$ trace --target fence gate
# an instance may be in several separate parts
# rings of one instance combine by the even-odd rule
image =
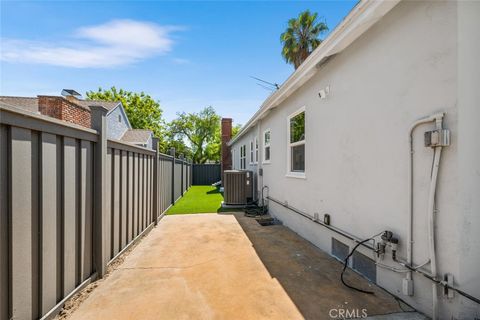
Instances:
[[[193,185],[210,185],[221,180],[221,164],[193,164]]]

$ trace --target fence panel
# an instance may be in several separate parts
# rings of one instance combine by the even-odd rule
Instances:
[[[46,315],[51,316],[59,311],[67,296],[80,289],[96,277],[95,265],[109,263],[135,240],[137,236],[153,225],[155,215],[161,216],[191,185],[192,167],[188,162],[144,148],[113,140],[105,141],[102,132],[81,127],[44,116],[33,114],[0,105],[0,319],[36,319]],[[101,261],[94,262],[95,253],[105,248],[106,252]],[[100,238],[95,232],[98,228],[95,223],[106,223]],[[93,188],[100,183],[105,189],[97,191]],[[99,154],[105,156],[105,164],[99,160]],[[104,206],[97,206],[97,199],[102,199]],[[102,192],[102,197],[98,198],[95,192]],[[103,247],[98,244],[99,239],[103,239]],[[105,175],[96,174],[105,170]],[[158,182],[158,189],[153,187]]]
[[[192,185],[210,185],[221,180],[221,164],[193,164],[192,172],[193,174],[193,180]]]
[[[174,200],[176,201],[181,197],[182,193],[181,187],[182,161],[177,159],[175,162],[174,175],[174,181],[175,179],[174,188]]]
[[[172,202],[172,170],[173,158],[169,156],[165,155],[159,155],[158,159],[159,177],[159,188],[160,196],[159,214],[163,213],[171,206]]]
[[[95,131],[86,129],[18,111],[1,108],[0,113],[0,303],[0,319],[33,319],[40,318],[51,310],[85,280],[90,278],[94,272],[93,265],[93,163],[94,159],[93,146],[97,138]]]
[[[112,140],[108,140],[107,163],[107,184],[111,189],[111,193],[106,193],[107,199],[107,203],[110,203],[109,211],[107,215],[110,219],[107,229],[110,229],[108,243],[110,262],[123,250],[131,243],[134,238],[140,234],[152,224],[153,220],[152,206],[151,202],[153,198],[153,187],[152,189],[153,174],[152,165],[155,153],[151,150]]]

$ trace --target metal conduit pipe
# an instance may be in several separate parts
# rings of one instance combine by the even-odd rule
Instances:
[[[445,113],[441,112],[418,120],[411,125],[409,129],[409,155],[408,170],[409,174],[408,179],[408,185],[409,205],[408,225],[407,232],[407,265],[413,265],[413,215],[414,211],[413,204],[414,200],[413,187],[413,157],[414,153],[413,142],[413,133],[415,129],[420,125],[437,121],[437,119],[443,119]],[[412,272],[408,272],[406,276],[406,281],[411,282],[412,280]],[[413,289],[413,283],[406,285]],[[413,290],[409,291],[408,295],[413,295]]]
[[[437,186],[438,174],[442,150],[443,146],[438,146],[434,148],[434,159],[432,167],[431,181],[430,186],[428,203],[427,212],[429,219],[428,228],[429,226],[429,246],[431,266],[431,273],[435,280],[437,276],[436,251],[435,250],[435,198]],[[437,286],[434,282],[432,285],[432,319],[437,319],[438,315],[438,305]],[[443,129],[443,117],[436,119],[436,129],[439,130]]]
[[[326,224],[321,221],[316,219],[312,216],[298,209],[284,203],[270,196],[267,196],[266,198],[304,217],[316,223],[321,225],[326,228],[338,234],[339,234],[348,239],[358,243],[362,241],[364,241],[363,240],[355,236],[350,234],[347,232],[333,226],[329,225]],[[375,251],[375,248],[369,244],[365,243],[360,244],[364,247],[373,251]]]

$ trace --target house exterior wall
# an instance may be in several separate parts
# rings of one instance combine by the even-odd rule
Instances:
[[[408,134],[410,125],[418,119],[442,111],[447,112],[443,125],[451,131],[451,144],[442,154],[437,191],[436,238],[438,275],[453,274],[456,286],[476,297],[480,297],[480,244],[474,232],[480,228],[478,194],[480,165],[480,150],[468,148],[475,143],[478,147],[479,126],[473,124],[471,119],[478,119],[478,90],[471,90],[466,93],[477,94],[477,99],[465,99],[465,105],[459,104],[461,91],[457,87],[459,70],[472,75],[473,56],[467,48],[457,52],[457,41],[471,42],[475,37],[472,27],[475,15],[472,8],[460,10],[457,2],[419,2],[403,1],[345,50],[319,69],[316,75],[273,110],[232,145],[235,150],[235,169],[239,166],[240,145],[246,144],[248,149],[251,137],[271,128],[271,160],[269,164],[260,164],[264,175],[259,177],[258,190],[268,185],[270,196],[310,214],[330,214],[332,225],[360,238],[367,238],[384,230],[391,230],[400,238],[398,256],[405,260],[409,209],[408,178],[409,147]],[[414,201],[413,260],[415,266],[428,260],[427,202],[433,151],[423,146],[423,132],[434,129],[434,124],[425,124],[414,131]],[[271,201],[269,201],[270,212],[290,228],[326,252],[330,252],[332,236],[353,248],[354,243]],[[287,119],[289,115],[305,106],[306,121],[305,178],[287,177]],[[402,294],[402,281],[404,274],[377,267],[377,283],[424,313],[432,314],[432,286],[430,281],[414,273],[414,295],[410,297]],[[448,301],[439,287],[439,313],[442,319],[463,318],[480,315],[480,307],[457,294]],[[318,91],[330,85],[330,93],[326,99],[319,99]],[[370,250],[360,247],[359,251],[372,259],[375,255]],[[469,22],[463,24],[461,37],[456,36],[462,18]],[[399,268],[388,256],[382,263]],[[263,156],[263,142],[261,138],[260,160]],[[473,107],[473,101],[477,101],[477,108]],[[458,55],[464,53],[465,59]]]
[[[130,124],[126,115],[122,107],[117,107],[111,111],[107,116],[107,135],[109,139],[113,139],[120,140],[126,131],[131,128]]]

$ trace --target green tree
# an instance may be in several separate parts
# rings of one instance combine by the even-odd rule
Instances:
[[[294,65],[296,70],[306,58],[319,46],[322,41],[319,37],[322,33],[328,31],[328,27],[326,23],[317,21],[317,13],[312,13],[308,10],[307,10],[299,14],[298,18],[293,18],[288,21],[288,25],[286,31],[282,33],[280,38],[283,45],[282,51],[282,55],[286,62]]]
[[[218,126],[217,131],[216,129],[214,140],[206,146],[206,151],[205,151],[209,160],[218,161],[220,161],[221,155],[221,130],[220,126]],[[232,127],[232,138],[239,132],[241,128],[241,124],[238,124]]]
[[[204,163],[209,160],[212,161],[219,161],[219,154],[216,154],[213,150],[212,144],[215,144],[215,140],[220,126],[220,117],[212,107],[207,107],[197,113],[179,113],[177,118],[170,123],[169,128],[174,140],[181,141],[187,140],[191,150],[191,157],[194,163]]]
[[[119,101],[122,103],[132,127],[136,129],[147,129],[152,131],[156,137],[160,138],[160,148],[163,152],[166,147],[164,136],[164,122],[162,118],[162,114],[163,112],[158,101],[154,100],[151,96],[142,92],[138,93],[127,91],[122,89],[118,90],[114,87],[109,88],[111,89],[105,89],[99,88],[98,91],[90,91],[86,92],[87,99],[93,100],[112,101]]]

